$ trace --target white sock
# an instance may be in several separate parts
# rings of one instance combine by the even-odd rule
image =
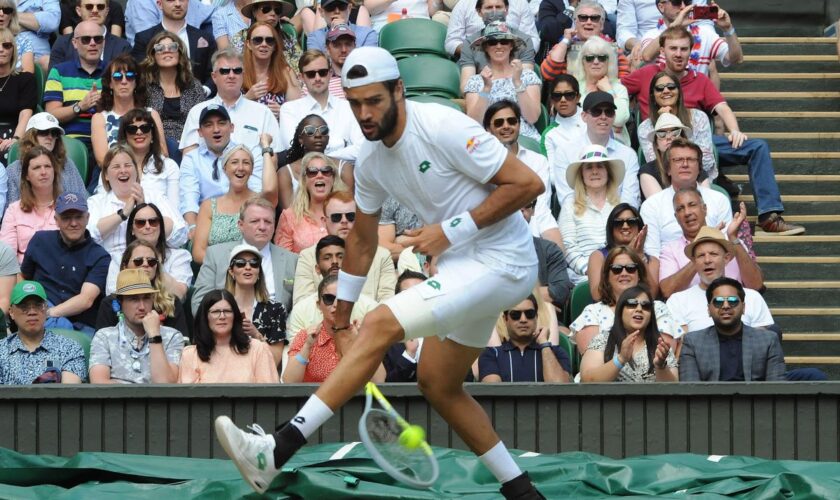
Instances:
[[[479,457],[481,461],[492,473],[501,484],[505,483],[519,476],[523,472],[513,460],[512,456],[501,440],[496,445],[484,454]]]
[[[307,438],[329,419],[333,416],[333,411],[319,398],[313,394],[290,422],[293,425],[298,428],[304,437]]]

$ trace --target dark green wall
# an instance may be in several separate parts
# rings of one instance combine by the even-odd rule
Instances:
[[[840,382],[808,383],[597,385],[471,385],[469,389],[491,416],[504,441],[509,447],[540,452],[586,451],[618,458],[646,454],[681,453],[754,455],[762,458],[840,461],[839,421]],[[313,385],[264,386],[171,386],[29,387],[0,389],[0,446],[27,453],[69,455],[82,451],[93,451],[197,457],[224,457],[212,431],[212,420],[219,414],[228,414],[241,426],[257,421],[266,431],[291,417],[313,390]],[[425,427],[432,445],[461,448],[465,446],[411,385],[389,385],[382,390],[409,420]],[[315,442],[358,441],[357,423],[363,408],[363,398],[352,399],[311,441]]]

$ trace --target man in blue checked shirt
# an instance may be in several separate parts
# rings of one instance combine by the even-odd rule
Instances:
[[[81,383],[86,377],[86,364],[82,347],[75,341],[52,332],[45,329],[47,302],[46,292],[40,283],[33,281],[20,281],[13,289],[11,296],[10,316],[16,323],[18,332],[0,341],[0,385],[22,385],[47,382],[71,384]]]

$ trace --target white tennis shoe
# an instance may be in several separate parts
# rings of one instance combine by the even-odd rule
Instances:
[[[259,425],[253,424],[249,427],[254,433],[246,432],[236,426],[228,416],[219,416],[215,421],[215,429],[217,437],[227,454],[234,463],[243,477],[256,492],[265,493],[280,470],[274,467],[274,450],[276,445],[274,437],[265,433]]]

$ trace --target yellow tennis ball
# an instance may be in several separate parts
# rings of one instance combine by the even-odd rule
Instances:
[[[425,432],[423,428],[417,425],[411,425],[400,433],[399,439],[399,443],[403,446],[409,449],[416,449],[422,444],[425,439]]]

